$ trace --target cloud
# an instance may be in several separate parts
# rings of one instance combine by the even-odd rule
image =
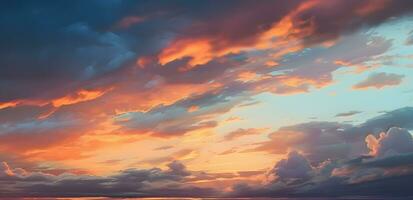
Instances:
[[[266,174],[272,177],[270,181],[252,186],[247,184],[239,183],[234,184],[232,193],[226,193],[216,188],[196,186],[195,181],[213,181],[224,178],[232,179],[241,176],[233,173],[219,174],[191,171],[178,161],[173,161],[167,165],[167,169],[152,168],[144,170],[134,169],[128,169],[112,175],[104,176],[78,175],[67,173],[54,175],[43,172],[35,172],[13,167],[7,163],[2,164],[0,176],[0,187],[9,189],[7,193],[0,193],[3,197],[24,195],[39,196],[112,196],[120,196],[151,197],[160,195],[165,196],[255,196],[325,196],[348,195],[382,195],[391,194],[397,196],[410,195],[411,191],[403,187],[396,189],[388,183],[399,185],[406,182],[413,173],[411,169],[413,147],[412,138],[405,128],[391,127],[386,133],[382,133],[378,138],[369,134],[378,135],[371,130],[379,130],[396,120],[400,126],[411,129],[411,108],[407,107],[386,113],[357,126],[328,122],[314,122],[281,128],[270,135],[270,139],[278,143],[262,143],[267,151],[276,153],[269,148],[276,149],[286,142],[292,147],[300,151],[290,151],[286,158],[279,161]],[[329,154],[341,144],[349,148],[342,154]],[[347,140],[346,134],[352,134],[355,129],[360,136],[358,141]],[[355,149],[360,143],[364,145],[364,149],[368,148],[375,154],[367,155],[363,152]],[[375,190],[376,187],[389,187],[385,190]],[[367,135],[367,143],[363,142]],[[313,152],[323,152],[323,154],[317,154]],[[348,154],[349,149],[354,151]],[[366,186],[375,186],[370,189]],[[254,177],[259,172],[254,172]]]
[[[144,17],[134,16],[127,16],[125,17],[118,22],[116,26],[119,28],[129,28],[129,27],[140,23],[144,21],[145,20]]]
[[[380,89],[384,87],[391,86],[399,85],[402,81],[404,77],[404,75],[400,75],[389,73],[382,72],[380,73],[373,73],[369,75],[366,79],[360,82],[353,86],[353,89],[357,89],[357,90],[361,89],[365,89],[372,88]]]
[[[410,31],[410,34],[407,38],[405,42],[406,45],[413,45],[413,31]]]
[[[220,125],[216,118],[238,106],[249,105],[250,97],[265,92],[284,95],[306,92],[328,86],[334,82],[332,73],[342,67],[369,69],[377,65],[372,59],[391,49],[392,41],[376,35],[366,33],[365,29],[404,15],[412,11],[412,4],[401,1],[319,1],[291,0],[278,2],[222,1],[216,3],[181,1],[160,2],[146,1],[139,2],[129,1],[43,1],[24,1],[9,2],[0,7],[0,21],[3,28],[0,35],[0,82],[0,159],[11,160],[2,166],[0,176],[6,180],[1,187],[11,192],[6,195],[17,194],[55,196],[83,196],[121,194],[127,196],[208,196],[216,194],[214,189],[197,187],[196,180],[238,177],[232,173],[218,174],[192,172],[180,163],[172,163],[167,169],[125,170],[105,177],[80,175],[89,169],[59,169],[67,161],[88,163],[84,159],[94,155],[104,144],[125,143],[145,135],[157,137],[175,137],[212,129]],[[363,138],[369,134],[380,140],[379,133],[394,126],[409,129],[413,128],[411,107],[390,112],[356,126],[332,122],[312,122],[282,128],[270,134],[270,140],[256,145],[254,150],[280,154],[295,150],[310,163],[313,172],[318,170],[318,165],[329,159],[349,159],[361,153],[369,153]],[[165,156],[144,160],[153,165],[179,159],[188,159],[198,150],[184,149]],[[243,129],[229,134],[227,138],[233,139],[259,133],[258,129]],[[288,178],[285,165],[289,166],[288,158],[285,164],[279,164],[277,176]],[[12,167],[23,165],[27,172]],[[60,174],[61,170],[78,174]],[[53,166],[40,166],[44,161]],[[114,163],[118,158],[108,160]],[[107,142],[108,138],[117,142]]]
[[[195,150],[191,149],[184,149],[177,151],[166,156],[160,157],[156,157],[145,160],[140,161],[139,164],[146,164],[157,165],[162,164],[167,162],[171,162],[175,160],[180,160],[184,161],[189,159],[193,159],[197,154],[197,153]]]
[[[159,195],[166,196],[212,196],[218,194],[216,190],[209,188],[202,188],[185,184],[185,178],[191,175],[192,172],[187,171],[185,166],[178,161],[174,161],[167,165],[169,169],[163,170],[158,168],[146,169],[142,170],[136,169],[128,169],[106,177],[101,176],[79,175],[64,173],[59,175],[55,175],[35,172],[29,172],[19,168],[11,168],[7,163],[3,162],[3,169],[0,173],[0,187],[9,189],[0,192],[0,197],[20,197],[29,195],[35,197],[94,197],[98,196],[113,197],[127,197],[131,196],[138,197],[155,197]]]
[[[348,141],[358,141],[365,138],[368,134],[372,134],[376,136],[392,127],[397,127],[404,128],[409,130],[413,129],[413,121],[411,120],[413,116],[413,107],[405,107],[391,111],[387,112],[383,114],[368,120],[363,123],[353,127],[348,128],[345,132],[346,132],[345,137]]]
[[[236,139],[240,137],[251,135],[255,135],[264,133],[267,129],[265,128],[250,128],[246,129],[240,128],[236,130],[231,132],[224,136],[224,139],[227,140],[232,140]]]
[[[306,46],[334,40],[340,36],[358,29],[364,26],[379,24],[396,15],[402,15],[412,10],[411,6],[395,1],[381,1],[377,3],[370,1],[363,2],[351,1],[344,2],[336,1],[331,1],[327,3],[323,1],[289,1],[278,5],[268,2],[262,2],[256,5],[242,4],[229,15],[223,15],[218,14],[212,18],[195,24],[161,51],[159,55],[159,60],[162,65],[180,59],[189,58],[188,64],[190,69],[222,56],[248,51],[253,48],[258,49],[267,49],[277,46],[279,50],[273,55],[282,55],[297,51]],[[249,16],[241,11],[244,6],[250,8]],[[295,45],[286,44],[285,40],[295,42]],[[235,25],[230,22],[242,19]],[[196,54],[200,47],[202,47],[202,53]]]
[[[216,127],[219,124],[212,118],[219,114],[227,112],[246,99],[242,94],[233,96],[232,90],[225,91],[215,91],[179,101],[172,105],[166,106],[160,106],[151,110],[148,112],[130,112],[118,115],[115,119],[117,124],[121,125],[123,129],[131,132],[135,131],[138,133],[149,133],[155,136],[163,137],[167,137],[183,135],[192,131],[208,129]],[[195,105],[199,108],[195,111],[191,111],[190,108]],[[232,95],[231,101],[227,98]],[[216,95],[218,93],[221,95]]]
[[[336,117],[347,117],[355,115],[361,113],[361,111],[348,111],[350,112],[339,113],[334,116]]]
[[[75,104],[80,102],[89,101],[98,98],[103,95],[106,91],[93,91],[81,90],[72,95],[65,96],[54,100],[52,100],[52,105],[55,107],[59,107],[64,105],[68,105]]]
[[[40,149],[60,144],[70,138],[74,138],[79,137],[89,124],[81,120],[65,117],[67,118],[54,118],[42,121],[25,121],[18,123],[2,123],[0,126],[1,127],[0,136],[1,140],[0,145],[0,149],[1,149],[13,152],[24,152],[35,149]]]
[[[369,147],[371,155],[380,156],[384,156],[389,154],[400,153],[404,153],[413,152],[413,139],[410,133],[405,129],[400,128],[392,127],[385,133],[381,133],[378,138],[372,135],[368,135],[366,138],[367,146]]]
[[[327,160],[319,164],[312,164],[302,155],[296,152],[288,153],[288,157],[277,162],[274,167],[268,174],[275,175],[275,178],[268,182],[257,185],[251,185],[243,183],[234,184],[232,191],[228,196],[237,197],[333,197],[347,195],[375,196],[384,195],[399,196],[403,197],[412,195],[412,192],[405,186],[413,176],[413,170],[410,169],[413,165],[412,153],[394,153],[385,157],[361,156],[350,159],[345,159]],[[386,188],[379,190],[375,188]]]
[[[303,156],[297,152],[293,151],[288,153],[287,158],[279,161],[278,162],[271,171],[280,181],[285,181],[289,182],[300,181],[304,180],[310,177],[313,169],[312,168],[308,160]]]
[[[413,121],[412,119],[413,111],[411,107],[404,107],[381,115],[368,120],[365,122],[355,126],[348,124],[333,122],[309,122],[280,128],[276,131],[269,134],[269,140],[260,143],[246,151],[262,151],[274,154],[284,154],[291,150],[297,150],[303,154],[313,163],[319,163],[329,159],[348,159],[355,156],[369,152],[365,145],[365,139],[368,135],[369,140],[374,142],[373,137],[385,137],[379,136],[381,132],[385,132],[392,127],[399,127],[411,130],[413,127]],[[402,136],[407,134],[403,133]]]
[[[270,181],[256,185],[252,185],[245,183],[234,184],[232,193],[227,195],[241,197],[250,196],[275,197],[326,196],[361,195],[365,196],[374,195],[408,196],[413,194],[405,185],[413,175],[413,140],[409,130],[413,129],[411,115],[413,110],[409,107],[404,107],[381,115],[356,126],[331,122],[313,122],[283,127],[270,135],[270,141],[261,143],[254,150],[263,150],[271,153],[280,154],[286,153],[279,150],[288,147],[293,150],[288,153],[285,158],[277,162],[267,174],[270,175]],[[339,146],[343,146],[345,150],[336,151]],[[378,191],[374,188],[386,188]],[[322,149],[328,151],[320,151]]]
[[[347,124],[342,124],[334,122],[310,122],[306,123],[283,127],[269,135],[269,141],[262,142],[247,151],[263,151],[275,154],[284,154],[289,151],[294,151],[294,150],[302,152],[311,162],[320,162],[329,159],[345,158],[360,154],[363,150],[360,141],[354,142],[347,141],[345,137],[345,130],[352,126]]]

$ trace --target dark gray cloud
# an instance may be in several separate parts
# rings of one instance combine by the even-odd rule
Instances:
[[[288,182],[302,181],[307,179],[310,177],[313,170],[308,160],[303,156],[297,152],[293,151],[288,154],[287,159],[283,159],[277,162],[277,163],[274,167],[271,172],[272,173],[276,176],[277,180]]]
[[[176,161],[168,164],[168,170],[162,170],[158,168],[154,168],[145,170],[130,169],[124,170],[114,175],[105,177],[82,175],[66,174],[55,175],[33,172],[28,172],[22,169],[10,167],[7,163],[3,163],[0,173],[0,187],[9,189],[0,191],[0,197],[17,197],[21,196],[44,197],[85,197],[90,196],[94,197],[98,196],[125,197],[131,196],[136,197],[177,196],[213,196],[218,194],[216,190],[209,188],[202,188],[185,184],[185,178],[190,176],[191,172],[187,171],[184,165]]]
[[[0,35],[0,43],[4,44],[0,49],[2,72],[0,76],[0,101],[35,98],[49,98],[59,96],[78,87],[93,88],[100,84],[107,84],[107,81],[97,82],[103,76],[121,71],[124,67],[132,65],[139,56],[155,55],[173,38],[194,38],[214,36],[215,40],[226,41],[217,43],[217,50],[230,46],[253,44],[258,35],[298,7],[303,1],[284,1],[277,3],[266,1],[258,3],[251,1],[228,1],[216,3],[193,3],[189,1],[164,1],[160,2],[142,1],[96,1],[76,1],[69,3],[65,1],[24,1],[2,2],[0,20],[3,30]],[[322,3],[293,17],[293,27],[304,30],[312,24],[315,28],[311,34],[303,39],[309,43],[319,42],[334,38],[343,33],[350,32],[366,25],[374,25],[384,22],[390,17],[402,15],[409,12],[412,8],[411,4],[403,1],[390,1],[384,6],[363,15],[356,16],[358,10],[371,6],[375,3],[368,1],[364,2],[354,1],[348,2],[332,1],[327,4]],[[123,29],[115,26],[121,21],[128,18],[141,17],[143,21]],[[220,73],[221,67],[214,67],[215,72],[208,74],[199,70],[190,73],[212,76]],[[155,73],[168,74],[171,69],[162,70],[158,69]]]

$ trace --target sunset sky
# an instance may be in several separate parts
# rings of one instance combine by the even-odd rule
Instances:
[[[0,197],[168,197],[273,197],[296,196],[413,196],[411,185],[413,181],[413,6],[413,1],[403,0],[186,0],[152,0],[148,1],[108,0],[16,0],[0,2]]]

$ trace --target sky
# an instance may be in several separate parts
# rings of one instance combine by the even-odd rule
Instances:
[[[413,164],[413,2],[401,0],[227,0],[223,1],[157,0],[153,1],[123,0],[36,0],[0,1],[0,170],[0,197],[251,197],[412,196]]]

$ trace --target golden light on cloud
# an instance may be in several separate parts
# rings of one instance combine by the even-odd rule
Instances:
[[[60,107],[62,106],[74,104],[87,101],[93,100],[100,97],[101,96],[106,92],[109,90],[86,90],[82,89],[73,94],[70,94],[60,98],[52,100],[51,102],[54,107]]]

